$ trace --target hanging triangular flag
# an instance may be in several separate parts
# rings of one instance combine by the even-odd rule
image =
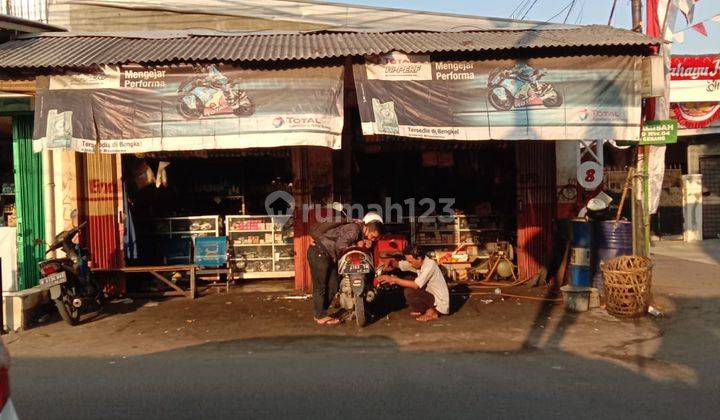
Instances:
[[[715,22],[719,22],[720,24],[720,13],[716,15],[711,18],[711,20]]]
[[[674,33],[673,36],[674,42],[680,44],[684,43],[684,32],[676,32],[678,33]]]
[[[703,23],[701,22],[691,26],[691,28],[692,28],[704,36],[707,36],[708,35],[705,27]]]
[[[694,16],[694,12],[695,4],[700,0],[677,0],[677,6],[683,14],[685,18],[687,23],[690,24],[693,20]]]

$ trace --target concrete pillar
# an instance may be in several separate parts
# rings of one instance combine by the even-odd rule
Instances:
[[[703,241],[702,218],[702,174],[691,174],[682,176],[683,201],[682,199],[684,226],[683,238],[685,242]]]

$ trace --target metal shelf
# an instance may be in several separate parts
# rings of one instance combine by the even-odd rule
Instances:
[[[295,276],[295,271],[279,271],[277,272],[244,272],[235,274],[234,278],[239,279],[263,279],[286,278],[290,278]]]
[[[216,230],[212,229],[214,230],[203,230],[181,231],[162,232],[146,233],[146,235],[164,235],[185,234],[201,234],[205,233],[210,234],[215,234]]]

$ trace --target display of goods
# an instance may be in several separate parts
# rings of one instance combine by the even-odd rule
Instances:
[[[293,260],[281,260],[276,262],[276,271],[294,271],[294,264]]]
[[[252,231],[269,230],[269,228],[266,228],[266,224],[263,220],[259,219],[249,219],[245,220],[240,220],[233,222],[232,227],[231,225],[232,230],[237,231]]]

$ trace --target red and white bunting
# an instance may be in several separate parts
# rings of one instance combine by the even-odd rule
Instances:
[[[707,31],[704,24],[701,22],[691,26],[692,30],[693,29],[704,36],[708,37],[707,36]]]

